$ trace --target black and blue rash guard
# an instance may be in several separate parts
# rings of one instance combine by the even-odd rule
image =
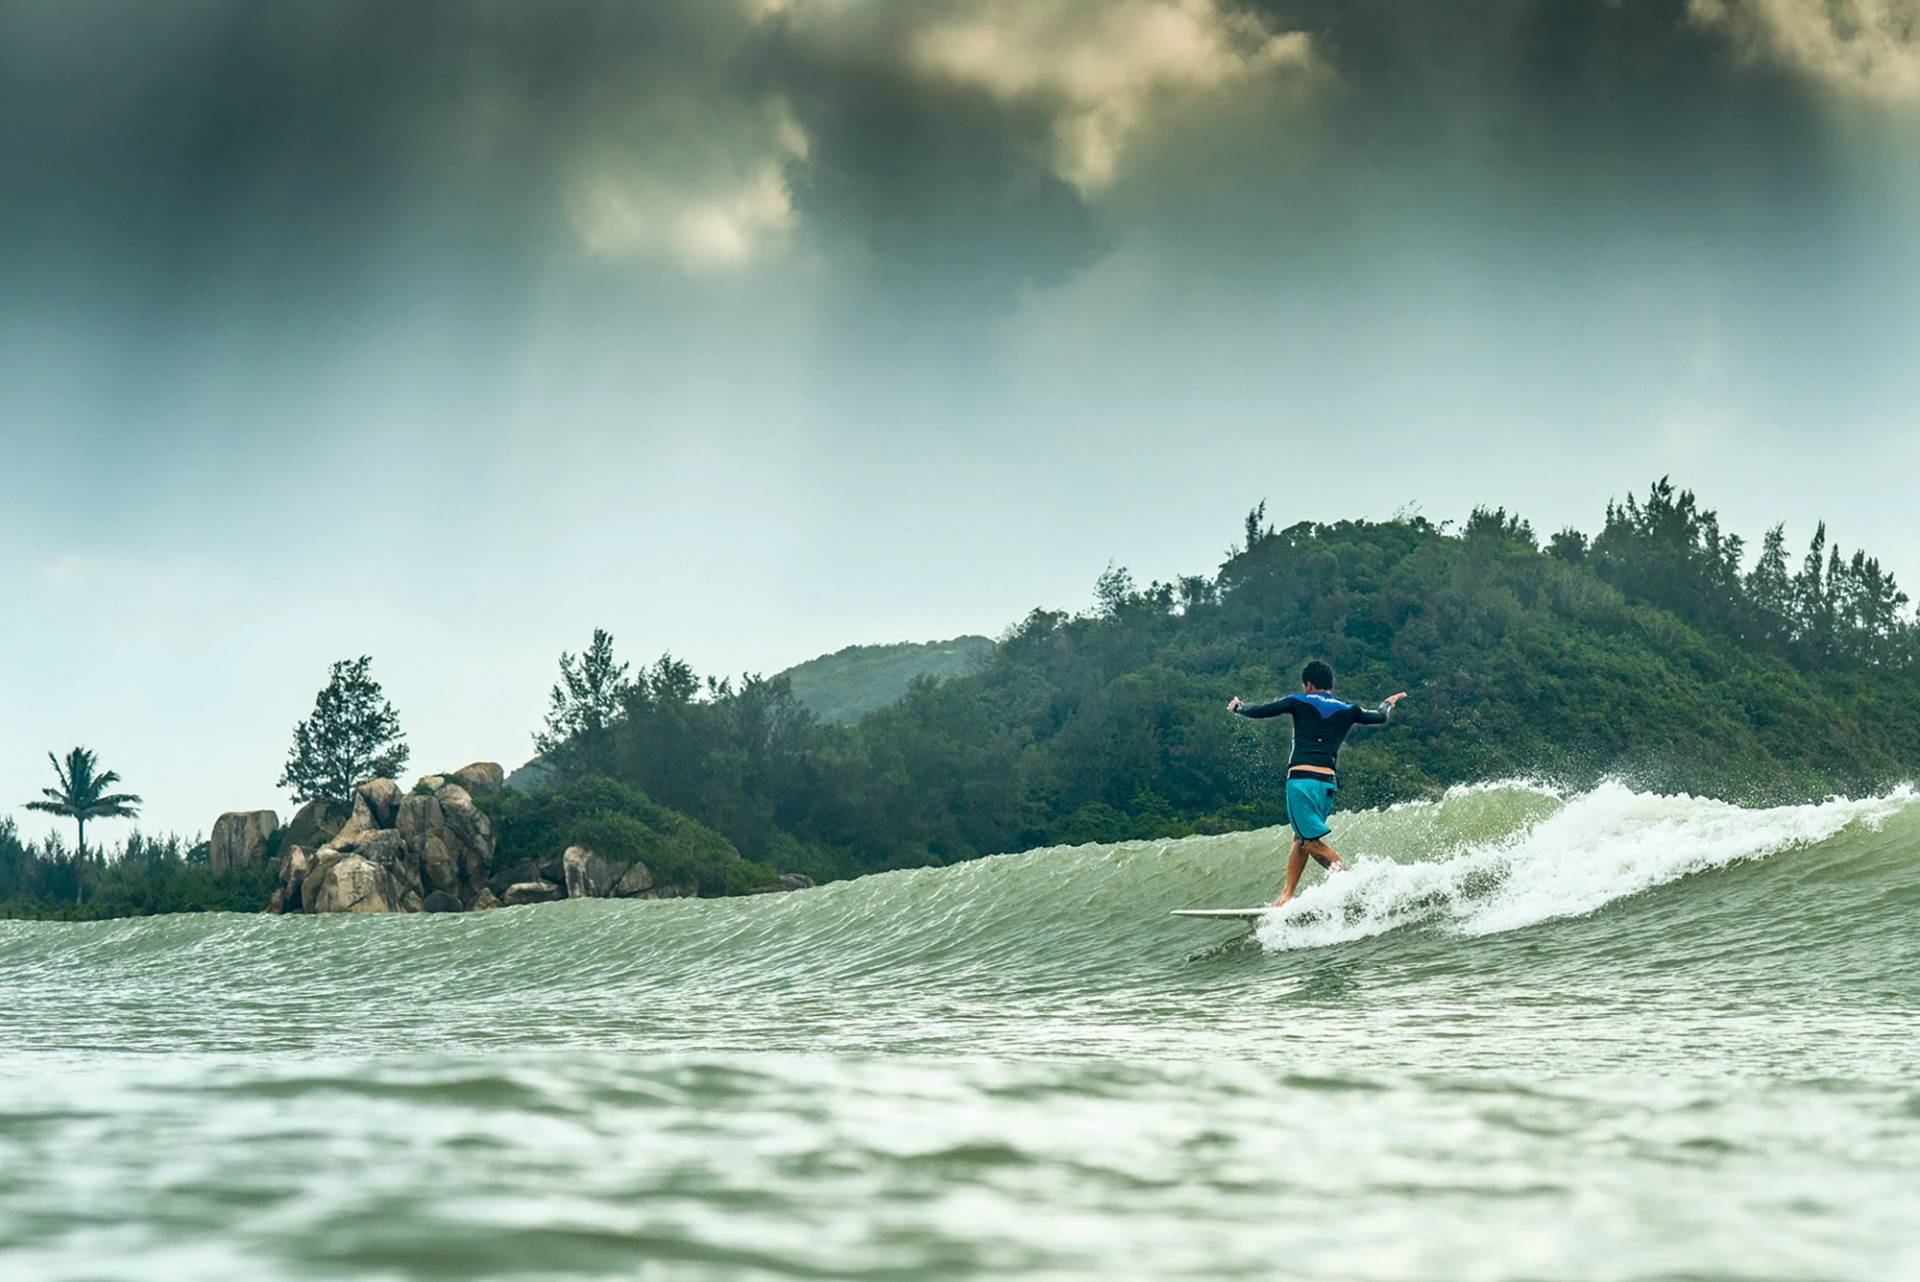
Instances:
[[[1380,725],[1388,721],[1392,705],[1383,702],[1375,709],[1364,709],[1336,698],[1326,692],[1297,692],[1262,704],[1242,704],[1235,710],[1241,715],[1253,718],[1264,718],[1284,715],[1293,719],[1293,745],[1289,760],[1289,777],[1293,777],[1293,767],[1316,766],[1326,769],[1335,769],[1338,751],[1349,730],[1356,725]],[[1325,778],[1324,772],[1307,771],[1300,774],[1304,778]]]

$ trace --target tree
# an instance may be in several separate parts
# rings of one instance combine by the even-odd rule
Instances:
[[[110,770],[96,774],[97,756],[85,747],[74,747],[63,763],[49,752],[48,759],[55,769],[59,787],[42,789],[45,799],[27,802],[26,809],[75,818],[77,825],[77,855],[85,855],[84,833],[87,820],[135,816],[143,798],[132,794],[108,793],[107,789],[122,781],[118,773]]]
[[[614,747],[611,727],[621,717],[630,684],[626,679],[628,664],[614,662],[612,636],[596,627],[589,648],[578,657],[563,651],[559,661],[561,680],[552,687],[545,731],[533,735],[538,752],[564,774],[610,773],[613,767]]]
[[[395,710],[369,672],[370,656],[333,663],[328,684],[317,696],[312,717],[296,724],[293,743],[278,785],[291,788],[297,801],[315,800],[350,801],[355,787],[369,779],[394,777],[404,767],[409,755]]]

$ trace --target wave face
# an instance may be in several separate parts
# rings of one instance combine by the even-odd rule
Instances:
[[[1920,1243],[1904,1219],[1920,1164],[1920,802],[1910,793],[1759,810],[1608,785],[1577,796],[1522,782],[1455,789],[1439,801],[1340,816],[1333,841],[1354,862],[1257,926],[1169,920],[1168,908],[1262,903],[1278,889],[1287,831],[1043,850],[739,901],[569,902],[462,917],[185,916],[89,924],[0,922],[0,1272],[10,1278],[1252,1276],[1351,1278],[1891,1277],[1920,1275]]]

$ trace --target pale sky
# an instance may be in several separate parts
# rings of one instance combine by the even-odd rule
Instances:
[[[558,655],[605,626],[636,663],[670,649],[706,672],[771,671],[847,644],[998,632],[1034,606],[1081,608],[1110,558],[1144,579],[1213,570],[1255,501],[1275,519],[1464,515],[1478,502],[1593,531],[1607,502],[1670,472],[1752,541],[1780,518],[1797,546],[1818,520],[1920,584],[1920,535],[1909,494],[1920,454],[1920,26],[1911,0],[1863,0],[1839,27],[1819,0],[1475,0],[1447,6],[1206,0],[685,0],[632,6],[347,0],[0,0],[0,808],[36,836],[49,822],[16,808],[52,780],[43,755],[85,743],[148,799],[142,829],[203,832],[223,809],[290,806],[273,781],[331,660],[369,653],[410,734],[414,771],[527,757]]]

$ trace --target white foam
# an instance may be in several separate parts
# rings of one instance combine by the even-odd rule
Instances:
[[[1617,900],[1681,878],[1824,840],[1855,821],[1876,825],[1914,802],[1913,789],[1904,786],[1882,797],[1750,810],[1712,799],[1638,792],[1609,781],[1499,844],[1437,860],[1401,863],[1356,852],[1351,872],[1322,879],[1260,925],[1257,938],[1269,951],[1314,947],[1377,935],[1407,924],[1431,923],[1463,935],[1484,935],[1523,928],[1550,919],[1585,915]]]

